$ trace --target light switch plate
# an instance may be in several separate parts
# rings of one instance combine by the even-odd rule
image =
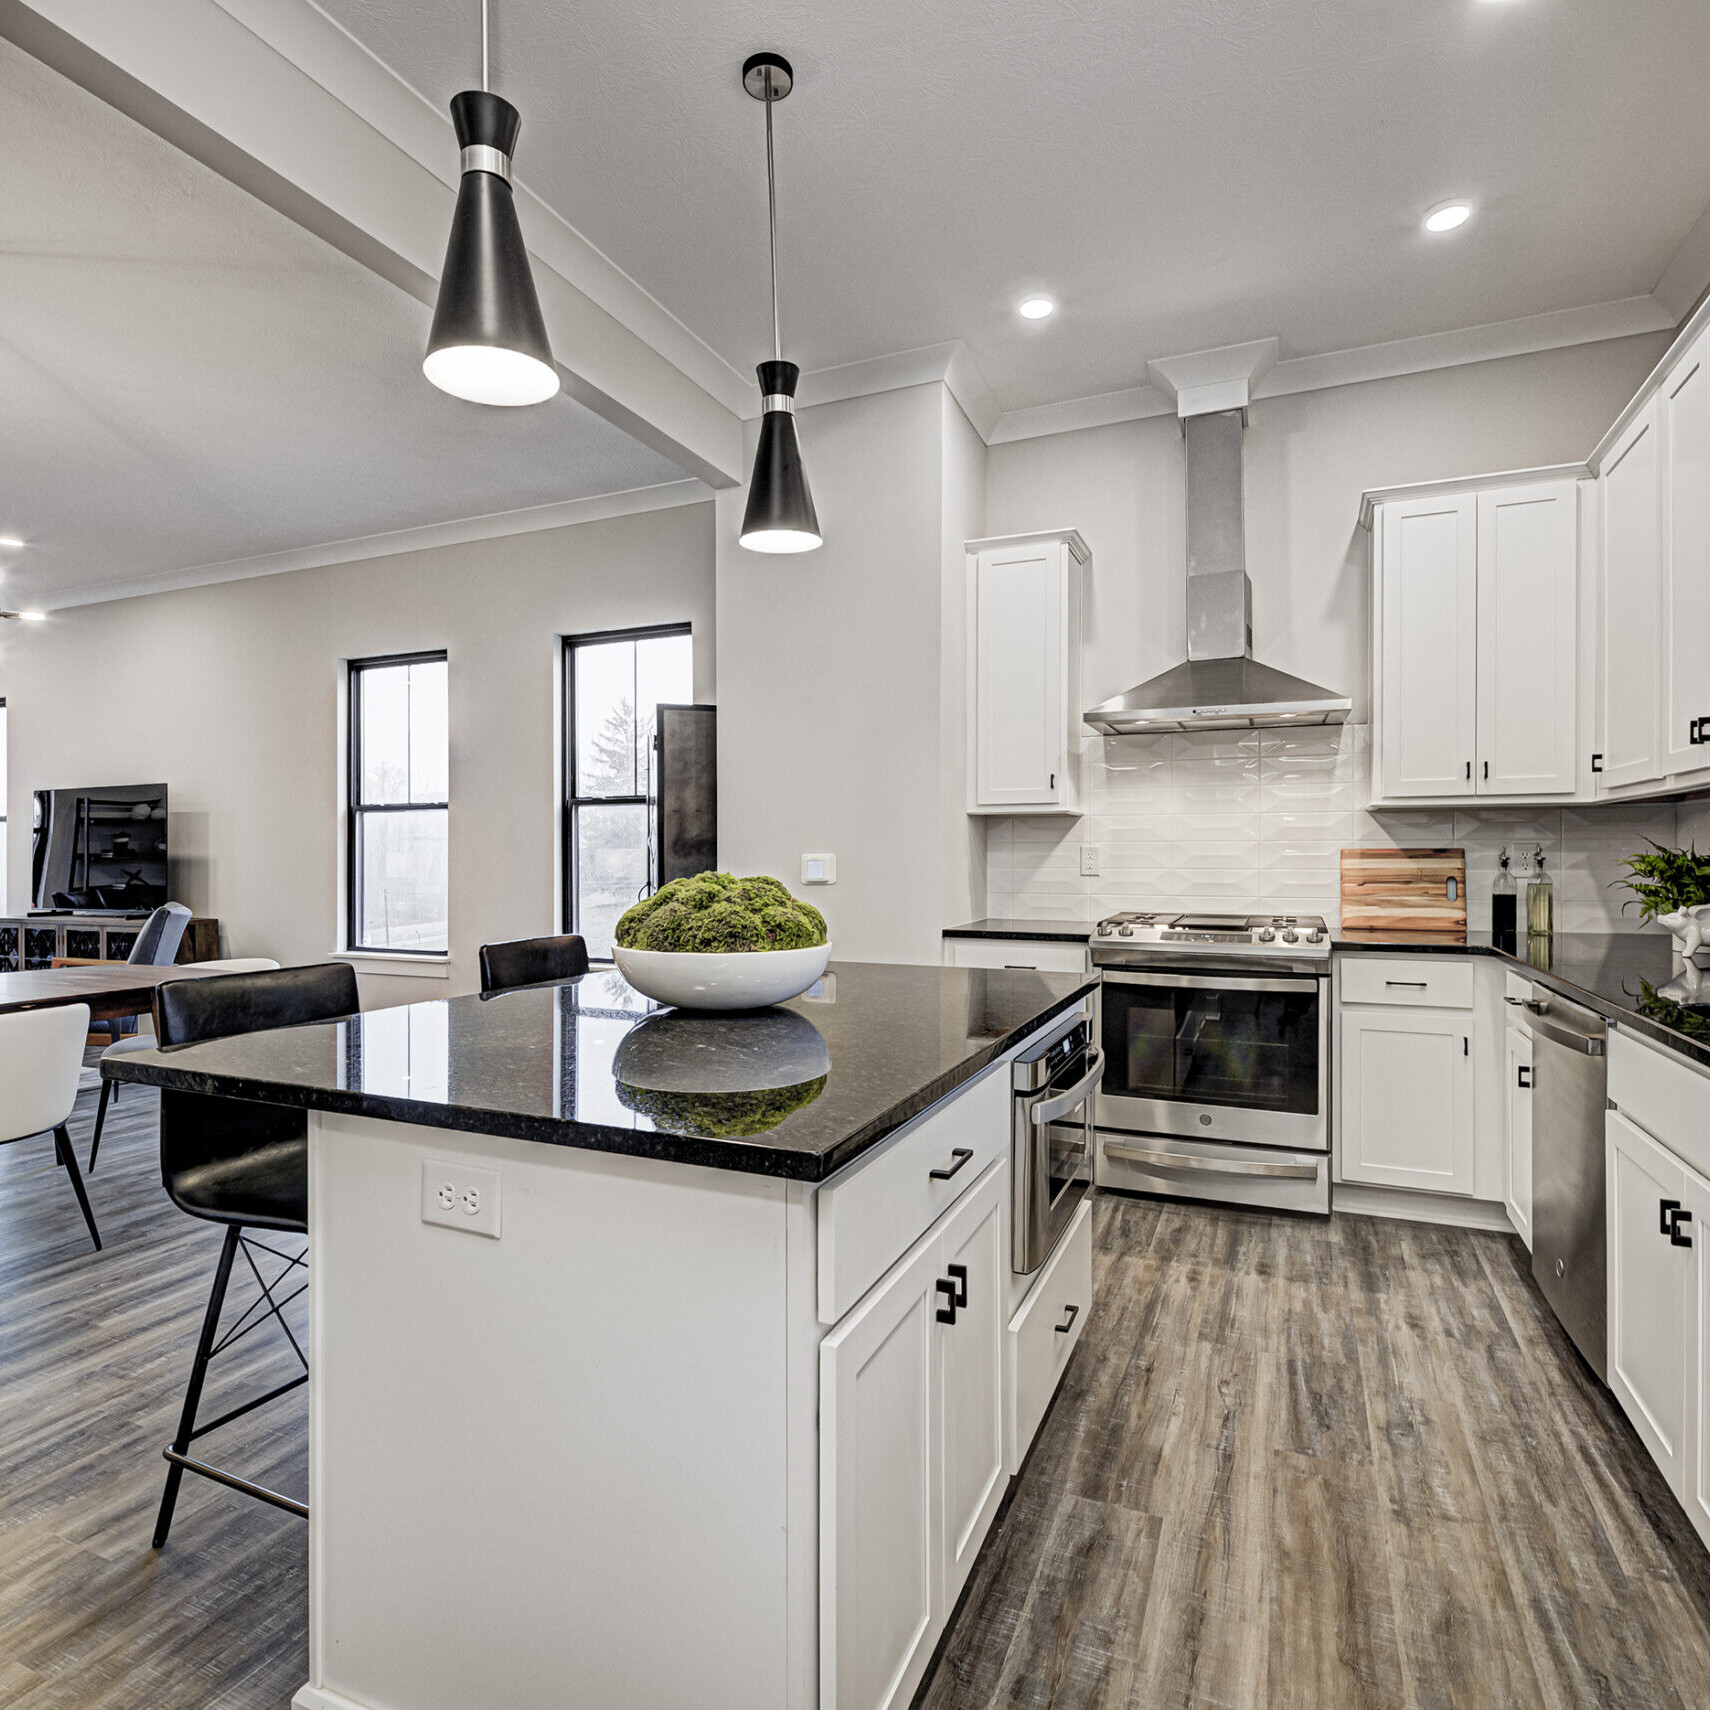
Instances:
[[[423,1158],[421,1170],[421,1219],[426,1222],[496,1239],[500,1237],[501,1198],[499,1173],[447,1159]]]
[[[836,884],[836,856],[832,854],[803,854],[801,858],[801,869],[800,884]]]

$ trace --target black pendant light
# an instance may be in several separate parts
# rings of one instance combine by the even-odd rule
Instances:
[[[822,539],[800,452],[796,429],[794,394],[800,371],[796,364],[783,360],[778,302],[777,231],[772,106],[789,94],[793,84],[792,67],[779,55],[761,52],[750,57],[743,66],[743,83],[749,94],[765,104],[774,344],[774,359],[757,365],[763,408],[753,476],[739,540],[746,549],[771,553],[795,553],[820,547]]]
[[[489,44],[487,0],[481,0],[482,89],[456,94],[450,106],[461,154],[462,173],[423,372],[440,390],[473,402],[506,406],[533,405],[555,396],[560,387],[517,218],[511,182],[511,160],[521,126],[516,107],[489,91]]]

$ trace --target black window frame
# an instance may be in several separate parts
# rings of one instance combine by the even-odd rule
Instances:
[[[413,950],[359,943],[361,914],[360,899],[360,859],[362,815],[374,813],[435,810],[449,811],[449,801],[365,804],[360,801],[362,772],[361,717],[362,673],[371,669],[440,662],[450,666],[447,648],[352,658],[347,662],[346,845],[346,952],[377,957],[449,956],[449,874],[447,886],[447,948],[442,951]]]
[[[692,622],[682,621],[562,635],[563,755],[560,826],[561,872],[560,918],[565,932],[580,932],[577,906],[576,827],[578,811],[585,806],[648,805],[647,794],[581,796],[577,794],[576,758],[577,754],[575,658],[577,647],[656,639],[680,635],[693,636]],[[611,966],[612,957],[589,957],[596,965]]]

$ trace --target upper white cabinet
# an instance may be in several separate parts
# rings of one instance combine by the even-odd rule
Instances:
[[[1600,789],[1658,780],[1663,775],[1659,750],[1659,667],[1663,570],[1661,408],[1654,396],[1613,448],[1600,473],[1601,519],[1601,641],[1599,667],[1602,704],[1602,739],[1596,764]]]
[[[1660,433],[1664,458],[1663,517],[1661,762],[1670,774],[1710,767],[1710,565],[1710,335],[1702,334],[1671,374],[1660,394]]]
[[[1559,480],[1384,502],[1378,516],[1378,672],[1375,800],[1568,797],[1575,791],[1578,723],[1577,494],[1574,480]]]
[[[1068,530],[967,542],[968,634],[969,641],[968,806],[971,813],[1079,814],[1080,670],[1083,580],[1091,555],[1078,533]]]

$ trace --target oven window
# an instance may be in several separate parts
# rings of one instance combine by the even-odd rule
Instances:
[[[1320,994],[1314,991],[1205,990],[1107,980],[1103,988],[1103,1040],[1107,1060],[1102,1090],[1113,1095],[1314,1115],[1318,1113]]]

